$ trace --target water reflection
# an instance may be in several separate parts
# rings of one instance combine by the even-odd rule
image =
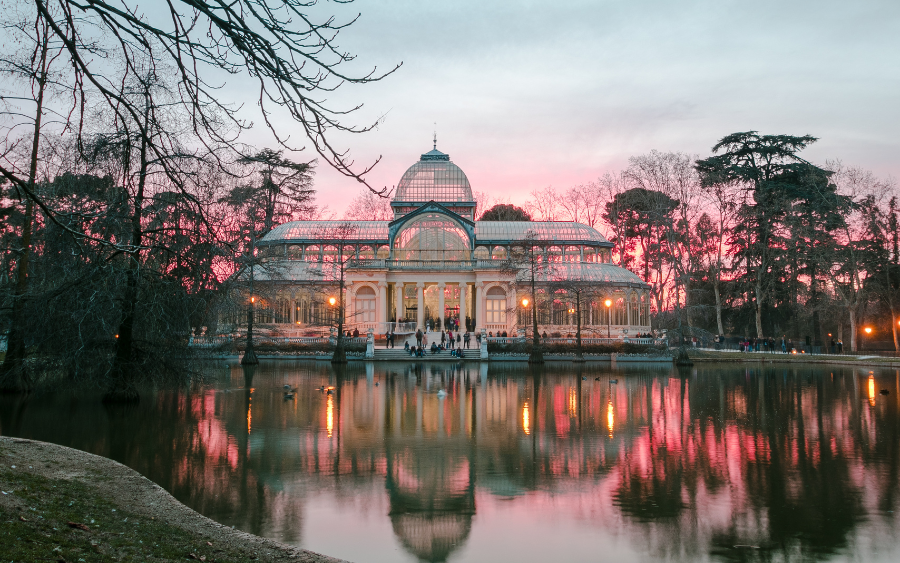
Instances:
[[[612,369],[594,366],[542,371],[511,365],[355,365],[336,371],[324,364],[278,362],[251,368],[216,368],[216,384],[191,391],[160,391],[136,407],[103,408],[99,401],[62,396],[0,397],[0,432],[61,443],[115,458],[153,479],[191,507],[227,525],[356,561],[393,561],[403,558],[425,561],[515,559],[593,560],[599,553],[636,559],[711,560],[829,559],[840,553],[859,560],[894,560],[900,553],[896,508],[900,482],[900,378],[896,371],[769,367],[761,369],[709,366],[681,372],[652,366]],[[297,390],[287,399],[284,385]]]

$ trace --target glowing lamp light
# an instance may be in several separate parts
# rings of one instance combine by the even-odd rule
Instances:
[[[527,307],[529,304],[529,300],[526,298],[522,300],[522,303],[523,307]]]
[[[336,304],[336,298],[334,297],[330,297],[329,299],[329,303],[332,307],[333,306]]]
[[[571,314],[574,314],[575,313],[575,309],[573,308],[571,308],[567,311]]]
[[[871,334],[873,329],[870,327],[865,327],[864,330],[866,333],[867,334]]]
[[[606,299],[604,303],[607,308],[611,307],[612,303],[613,302],[609,299]]]
[[[615,418],[613,402],[610,397],[607,406],[607,426],[610,439],[613,435]]]
[[[251,297],[251,303],[255,303],[255,297]]]
[[[876,402],[875,382],[873,374],[868,377],[868,394],[869,402],[871,406],[875,406]]]
[[[530,417],[529,406],[526,401],[523,406],[523,415],[522,413],[523,429],[525,434],[529,435],[531,430],[530,425]]]

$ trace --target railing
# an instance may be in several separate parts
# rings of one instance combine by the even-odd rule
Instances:
[[[653,338],[626,338],[622,339],[612,338],[588,338],[582,337],[582,345],[609,345],[621,343],[627,343],[647,345],[651,345],[655,342]],[[531,341],[531,337],[515,337],[488,337],[487,341],[504,344]],[[571,337],[541,338],[540,341],[545,344],[575,344],[577,340],[575,336]]]
[[[477,268],[491,268],[495,269],[503,267],[504,261],[486,260],[482,259],[476,260],[399,260],[377,259],[353,259],[348,262],[348,268],[361,269],[391,269],[414,270],[471,270]]]
[[[254,335],[254,344],[325,344],[334,343],[335,337],[274,337],[258,335]],[[230,335],[222,336],[197,336],[189,338],[189,346],[200,348],[210,348],[232,343],[234,341],[234,337]],[[357,344],[366,344],[366,337],[362,336],[358,337],[345,337],[343,339],[344,343]],[[241,337],[242,341],[246,337]]]
[[[359,329],[362,334],[371,328],[377,337],[386,333],[391,332],[399,335],[404,334],[411,334],[417,331],[417,322],[376,322],[354,323],[347,324],[350,331],[355,328]]]
[[[189,338],[189,346],[200,348],[208,348],[217,347],[222,345],[231,343],[234,339],[230,336],[194,336]]]

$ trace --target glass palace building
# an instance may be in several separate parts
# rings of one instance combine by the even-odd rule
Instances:
[[[575,222],[474,221],[476,203],[466,174],[437,148],[426,153],[402,175],[391,202],[394,218],[390,221],[294,221],[277,226],[260,241],[260,251],[267,263],[255,273],[263,298],[257,321],[302,328],[328,325],[335,312],[328,299],[337,293],[341,274],[344,280],[345,324],[349,329],[408,332],[415,329],[458,327],[511,336],[531,326],[531,307],[537,305],[539,331],[562,337],[575,331],[576,297],[561,285],[576,282],[584,335],[626,337],[650,331],[648,285],[632,272],[611,263],[611,243],[594,228]],[[540,262],[536,295],[531,297],[530,263]],[[509,258],[521,255],[525,242],[536,252],[526,263]]]

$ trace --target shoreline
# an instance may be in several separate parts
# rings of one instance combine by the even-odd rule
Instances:
[[[107,560],[245,562],[261,561],[319,563],[347,563],[340,560],[250,534],[218,523],[198,513],[177,500],[166,491],[139,473],[111,459],[59,445],[27,439],[0,436],[0,545],[4,546],[4,561],[76,561]]]
[[[688,354],[692,362],[709,363],[759,363],[776,364],[780,363],[827,364],[850,366],[862,366],[886,368],[900,368],[900,357],[880,356],[868,356],[864,354],[845,354],[841,355],[821,354],[787,354],[775,352],[732,352],[708,350],[689,350]]]

